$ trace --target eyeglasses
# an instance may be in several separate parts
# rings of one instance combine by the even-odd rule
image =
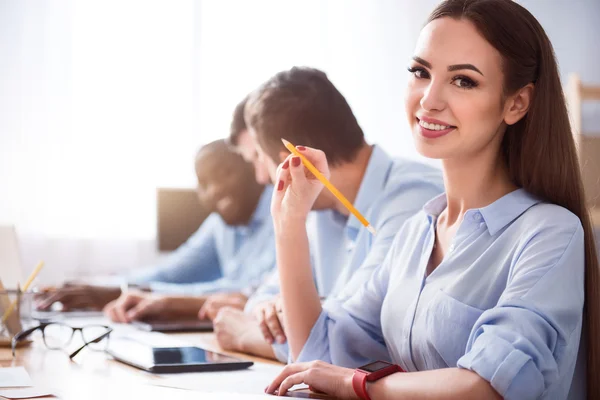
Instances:
[[[37,330],[41,330],[45,346],[49,349],[54,350],[61,350],[66,348],[71,342],[76,331],[80,332],[85,345],[80,347],[69,355],[71,359],[79,353],[84,348],[88,346],[93,350],[100,351],[106,350],[109,336],[113,329],[104,325],[88,325],[81,327],[73,327],[62,323],[50,322],[43,322],[37,326],[21,331],[13,337],[11,342],[12,348],[12,354],[15,358],[15,352],[18,342],[24,340]]]

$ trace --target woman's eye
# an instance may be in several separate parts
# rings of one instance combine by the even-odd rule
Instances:
[[[418,79],[428,78],[429,76],[428,72],[424,69],[419,67],[409,67],[408,70],[411,73]]]
[[[462,77],[460,76],[453,79],[452,84],[456,86],[461,88],[468,89],[473,88],[477,86],[477,83],[471,79],[466,77]]]

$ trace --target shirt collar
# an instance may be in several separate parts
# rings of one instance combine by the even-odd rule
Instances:
[[[266,219],[271,217],[271,196],[273,192],[273,185],[267,185],[261,194],[253,214],[248,225],[244,226],[238,226],[238,232],[243,234],[247,234],[257,227],[261,226]]]
[[[491,235],[494,235],[516,219],[528,209],[541,201],[541,200],[532,195],[523,189],[518,189],[509,193],[487,206],[478,209],[470,210],[465,214],[479,211]],[[423,210],[427,215],[435,219],[446,208],[447,204],[446,194],[444,193],[426,203]]]
[[[263,222],[265,219],[270,218],[270,209],[273,186],[268,184],[264,189],[259,200],[256,208],[251,218],[249,225],[259,224]]]
[[[437,218],[446,207],[447,203],[446,193],[443,193],[430,200],[423,206],[423,210],[427,215],[432,217]]]
[[[362,213],[366,213],[381,194],[389,177],[390,169],[393,163],[391,158],[383,149],[374,144],[373,150],[368,163],[355,200],[354,205],[357,210]],[[361,228],[362,224],[352,213],[348,219],[347,227],[357,230]]]
[[[495,234],[521,215],[528,209],[541,201],[523,189],[518,189],[499,199],[493,203],[479,210],[481,213],[491,235]]]

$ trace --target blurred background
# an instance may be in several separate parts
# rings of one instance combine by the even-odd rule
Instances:
[[[423,22],[438,1],[380,0],[101,0],[0,0],[0,224],[11,224],[17,227],[21,256],[26,272],[42,257],[50,267],[39,276],[46,282],[90,274],[108,273],[147,264],[157,257],[157,188],[194,188],[193,158],[202,144],[227,136],[233,107],[252,89],[278,71],[299,64],[323,69],[347,98],[370,142],[382,144],[391,154],[417,158],[405,121],[403,98],[408,74],[405,69]],[[565,86],[574,72],[585,85],[600,86],[600,0],[519,0],[539,19],[554,45]],[[580,110],[581,129],[590,137],[600,137],[600,102],[585,101]]]

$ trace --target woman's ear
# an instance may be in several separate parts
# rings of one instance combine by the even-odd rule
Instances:
[[[524,117],[528,111],[534,94],[534,83],[530,83],[520,89],[513,95],[509,99],[505,105],[506,109],[504,118],[504,122],[508,125],[512,125],[516,123]]]

